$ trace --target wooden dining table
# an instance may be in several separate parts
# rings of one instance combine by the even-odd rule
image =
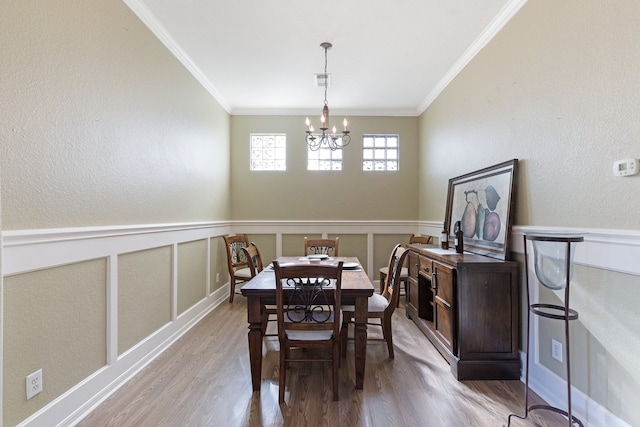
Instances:
[[[355,366],[355,389],[363,389],[367,346],[367,326],[368,298],[374,293],[374,286],[356,257],[333,257],[323,260],[310,260],[305,257],[280,257],[276,260],[281,264],[288,263],[303,264],[307,263],[320,264],[336,264],[340,261],[347,263],[357,263],[360,268],[352,269],[343,269],[341,289],[342,304],[355,306],[354,348]],[[252,385],[254,391],[259,391],[261,386],[262,350],[262,343],[263,335],[262,320],[266,310],[265,305],[276,305],[275,271],[268,267],[242,286],[241,292],[247,299],[247,314],[249,326],[248,339]]]

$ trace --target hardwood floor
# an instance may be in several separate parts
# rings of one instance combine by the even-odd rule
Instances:
[[[339,402],[332,402],[331,383],[331,369],[329,364],[292,364],[287,376],[287,403],[280,406],[278,402],[278,337],[266,337],[263,342],[263,379],[260,393],[252,394],[248,354],[245,298],[236,298],[233,304],[224,303],[207,316],[172,346],[81,421],[78,426],[367,426],[465,426],[484,427],[505,425],[510,412],[523,413],[524,385],[519,381],[456,381],[450,373],[449,366],[413,323],[405,317],[403,305],[395,312],[393,322],[395,359],[389,359],[384,341],[369,341],[364,390],[354,390],[353,341],[349,342],[346,359],[342,359]],[[527,420],[513,420],[511,426],[550,426],[567,425],[567,421],[548,411],[539,411]],[[370,326],[369,335],[380,337],[380,328]],[[530,404],[543,402],[530,392]],[[268,333],[276,326],[270,322]]]

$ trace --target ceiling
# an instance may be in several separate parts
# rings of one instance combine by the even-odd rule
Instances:
[[[320,1],[296,0],[123,0],[230,114],[319,114],[323,103],[324,89],[316,86],[314,75],[324,71],[324,51],[319,45],[326,41],[334,45],[328,52],[328,70],[332,80],[328,92],[328,103],[332,112],[353,115],[374,115],[416,116],[421,113],[453,78],[523,5],[527,0],[327,0]]]

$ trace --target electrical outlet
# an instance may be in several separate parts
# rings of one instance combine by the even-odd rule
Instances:
[[[563,354],[562,343],[559,342],[553,339],[552,338],[551,354],[553,358],[561,362],[563,361]]]
[[[219,283],[220,279],[220,274],[218,273],[216,273],[216,283]]]
[[[43,391],[42,376],[42,369],[39,370],[31,374],[26,377],[26,393],[27,401],[33,397]]]

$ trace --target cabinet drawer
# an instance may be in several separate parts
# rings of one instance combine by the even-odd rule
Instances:
[[[427,258],[421,257],[419,259],[419,269],[420,273],[424,275],[430,279],[433,271],[433,261]]]

